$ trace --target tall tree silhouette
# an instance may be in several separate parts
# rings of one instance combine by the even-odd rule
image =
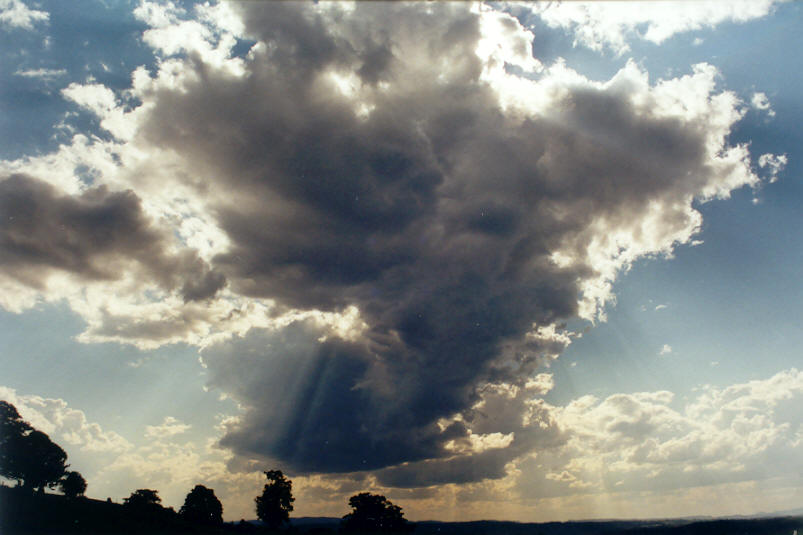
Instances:
[[[50,440],[49,436],[45,433],[37,430],[33,430],[23,438],[20,444],[23,450],[18,453],[21,460],[22,473],[24,481],[23,486],[30,489],[38,488],[41,493],[45,486],[54,488],[65,473],[66,469],[69,465],[66,464],[67,455],[62,448]]]
[[[192,491],[186,496],[185,501],[179,512],[180,516],[186,521],[199,524],[210,525],[220,525],[223,523],[222,514],[223,509],[221,503],[215,495],[213,490],[201,485],[196,485]]]
[[[342,525],[343,531],[364,533],[377,532],[405,532],[412,531],[414,526],[403,518],[403,513],[400,507],[391,503],[385,496],[371,494],[366,492],[352,496],[349,500],[349,504],[352,508],[352,512],[343,517]]]
[[[45,486],[55,487],[64,474],[68,466],[66,462],[67,456],[63,449],[53,442],[46,433],[37,430],[21,418],[16,408],[6,401],[0,401],[0,475],[21,482],[24,488],[31,490],[38,488],[42,492]]]
[[[22,419],[15,406],[3,400],[0,403],[0,476],[20,482],[24,479],[21,469],[19,455],[23,450],[21,441],[33,428],[30,424]]]
[[[78,471],[68,471],[65,475],[59,482],[60,489],[64,495],[70,498],[74,498],[79,496],[83,496],[87,487],[87,482]]]
[[[271,529],[276,529],[282,525],[289,522],[289,514],[293,509],[292,482],[284,476],[280,470],[272,470],[264,472],[269,482],[264,487],[262,495],[255,498],[257,516],[261,520]]]

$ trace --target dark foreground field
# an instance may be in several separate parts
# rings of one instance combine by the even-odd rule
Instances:
[[[229,523],[219,527],[209,527],[189,524],[174,515],[152,518],[135,517],[121,504],[85,498],[69,499],[59,495],[45,494],[30,494],[16,488],[0,487],[0,535],[55,535],[81,533],[132,533],[161,535],[184,533],[271,533],[261,526],[250,523]],[[526,523],[487,521],[473,522],[440,522],[428,521],[415,523],[414,535],[611,535],[615,534],[638,535],[803,535],[803,515],[776,518],[695,520],[685,519],[638,521],[605,521]],[[292,527],[282,532],[286,534],[322,535],[338,533],[339,519],[295,519]]]

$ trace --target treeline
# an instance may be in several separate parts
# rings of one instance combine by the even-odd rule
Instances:
[[[17,483],[17,488],[3,488],[0,494],[0,528],[22,532],[76,531],[137,532],[163,533],[214,530],[255,531],[261,528],[243,520],[237,524],[223,524],[223,506],[212,489],[198,484],[188,493],[179,511],[163,506],[157,490],[140,488],[123,500],[123,505],[84,498],[88,484],[80,473],[68,470],[67,454],[45,434],[23,420],[15,407],[6,401],[0,400],[0,475]],[[345,532],[376,533],[411,532],[414,526],[404,518],[401,508],[380,495],[361,493],[350,498],[348,504],[353,510],[342,518],[340,529]],[[275,531],[288,528],[293,507],[292,482],[279,470],[264,471],[267,481],[261,494],[255,497],[255,513],[266,531]],[[63,498],[43,493],[46,487],[61,490]]]

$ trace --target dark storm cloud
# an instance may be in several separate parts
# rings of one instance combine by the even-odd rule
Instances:
[[[474,54],[480,34],[479,16],[461,4],[376,5],[359,2],[348,15],[324,5],[281,3],[240,4],[251,37],[264,43],[250,52],[246,77],[234,78],[189,60],[185,65],[199,76],[187,78],[184,90],[159,89],[146,96],[156,103],[141,131],[145,141],[185,156],[192,178],[206,177],[200,189],[232,245],[213,262],[237,293],[274,299],[289,307],[337,310],[356,304],[369,329],[359,340],[347,343],[300,324],[279,332],[256,331],[204,351],[212,385],[230,394],[246,408],[241,422],[229,428],[221,443],[242,456],[274,459],[295,472],[339,472],[380,468],[411,461],[423,462],[383,473],[388,483],[406,486],[501,476],[506,462],[539,442],[520,428],[515,447],[481,454],[475,459],[440,462],[451,454],[444,444],[469,436],[466,424],[455,423],[442,431],[436,422],[467,410],[480,398],[476,387],[491,380],[522,384],[550,350],[550,342],[523,338],[534,324],[546,325],[577,315],[581,282],[597,275],[594,267],[581,260],[561,267],[551,257],[559,249],[580,258],[592,239],[591,224],[605,219],[612,230],[642,218],[655,200],[680,207],[656,222],[670,233],[690,225],[684,203],[712,174],[705,166],[705,126],[636,112],[625,89],[566,90],[545,119],[522,119],[504,113],[494,92],[479,79],[483,66]],[[371,111],[363,114],[328,81],[330,73],[354,73]]]
[[[364,470],[395,464],[411,458],[426,458],[435,447],[439,434],[434,426],[414,425],[410,414],[398,411],[398,407],[385,403],[370,389],[362,388],[355,382],[366,373],[372,357],[363,346],[336,339],[319,343],[321,331],[308,323],[295,323],[279,332],[253,331],[249,337],[220,344],[212,352],[205,352],[205,361],[212,373],[211,385],[222,388],[238,399],[247,399],[252,407],[244,423],[227,434],[222,445],[277,458],[295,468],[321,472]]]
[[[92,188],[79,195],[65,195],[45,182],[26,175],[16,174],[0,180],[0,261],[4,272],[33,287],[43,287],[49,274],[55,270],[68,272],[86,280],[116,280],[124,275],[130,262],[137,262],[144,271],[144,276],[167,289],[178,287],[186,301],[211,298],[225,283],[224,275],[212,270],[192,250],[173,255],[166,252],[167,240],[164,234],[153,226],[142,210],[140,200],[133,191],[113,192],[104,187]]]

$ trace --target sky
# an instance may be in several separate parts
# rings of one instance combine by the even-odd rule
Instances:
[[[524,521],[746,514],[797,509],[803,496],[803,452],[801,329],[803,74],[799,60],[803,4],[768,0],[725,2],[243,2],[210,3],[88,0],[80,6],[58,1],[0,0],[0,396],[67,451],[71,466],[88,480],[87,496],[119,501],[138,488],[153,488],[176,510],[196,483],[215,489],[228,521],[255,517],[253,498],[261,492],[265,470],[282,469],[293,481],[295,516],[342,516],[353,493],[384,493],[413,520],[502,519]]]

